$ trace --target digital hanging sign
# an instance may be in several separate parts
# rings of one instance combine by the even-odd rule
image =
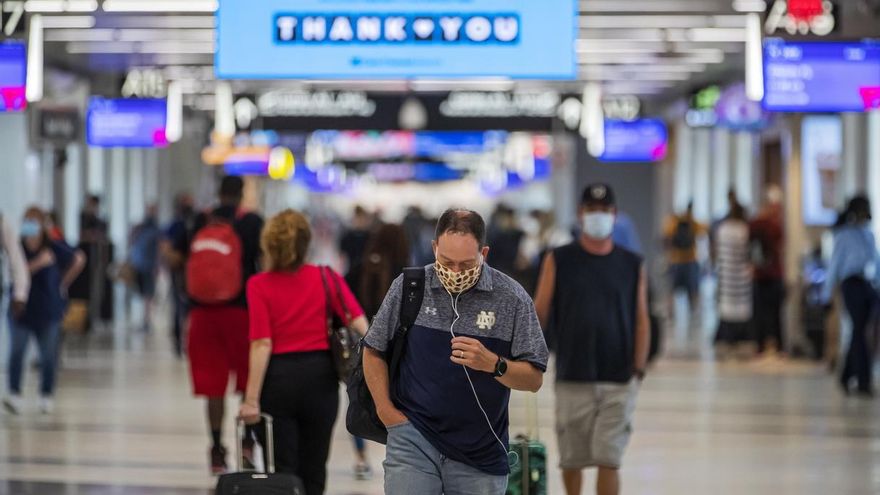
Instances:
[[[25,110],[27,105],[26,94],[26,79],[27,65],[25,44],[21,42],[0,42],[0,112],[17,112]]]
[[[229,79],[352,79],[375,78],[404,79],[425,77],[446,78],[501,77],[518,79],[575,80],[577,73],[575,43],[577,31],[577,2],[573,0],[483,0],[479,1],[443,0],[416,3],[409,0],[300,0],[293,2],[286,0],[222,0],[217,12],[218,46],[215,65],[218,77]]]
[[[639,119],[634,121],[605,120],[605,151],[599,159],[604,162],[658,162],[665,158],[668,146],[668,134],[666,124],[660,119]]]
[[[98,147],[136,147],[147,148],[164,147],[169,144],[166,137],[167,103],[165,99],[109,99],[94,97],[89,101],[86,126],[88,145]]]
[[[763,104],[767,110],[781,112],[862,112],[868,109],[880,107],[880,44],[873,42],[793,42],[774,39],[765,41],[764,50],[765,95]]]

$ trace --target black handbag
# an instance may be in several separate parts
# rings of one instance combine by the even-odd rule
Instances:
[[[356,365],[358,357],[357,347],[359,340],[349,326],[352,320],[351,314],[343,298],[341,287],[338,279],[329,267],[320,268],[326,298],[327,328],[329,345],[337,375],[340,381],[345,382]],[[344,314],[344,319],[339,318],[334,312],[331,304],[334,296],[333,291]],[[333,281],[334,288],[331,290],[328,278]]]
[[[263,413],[266,431],[266,451],[267,465],[264,473],[242,472],[242,455],[241,440],[244,436],[244,423],[240,418],[237,423],[236,462],[238,472],[226,474],[219,477],[215,493],[219,495],[305,495],[305,488],[301,479],[293,474],[287,474],[275,473],[274,439],[273,420],[271,416]]]
[[[346,384],[349,405],[346,414],[346,426],[351,435],[383,444],[387,443],[387,430],[377,414],[375,404],[365,379],[362,360],[363,344],[358,349],[356,364]],[[389,391],[393,401],[395,384],[406,348],[408,331],[415,322],[421,310],[424,293],[425,271],[423,267],[404,269],[404,276],[399,319],[399,324],[384,356],[389,368]]]

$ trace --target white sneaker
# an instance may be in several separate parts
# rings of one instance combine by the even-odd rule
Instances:
[[[3,401],[3,405],[7,412],[14,415],[19,415],[22,409],[23,401],[22,397],[19,395],[8,395]]]
[[[54,400],[49,397],[43,397],[40,401],[40,410],[42,414],[48,415],[53,414],[55,409]]]

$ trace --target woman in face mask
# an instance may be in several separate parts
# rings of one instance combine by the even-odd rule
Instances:
[[[32,336],[37,340],[39,350],[41,375],[40,388],[41,399],[40,408],[44,414],[50,414],[54,408],[53,398],[55,387],[60,331],[60,324],[63,318],[67,300],[67,289],[80,273],[85,263],[84,254],[68,247],[64,242],[51,240],[45,226],[47,221],[44,212],[32,206],[26,213],[20,230],[21,240],[31,277],[30,293],[25,311],[18,317],[11,317],[11,341],[8,365],[8,385],[9,395],[3,402],[5,408],[12,414],[18,414],[22,408],[21,387],[24,359],[28,342]]]

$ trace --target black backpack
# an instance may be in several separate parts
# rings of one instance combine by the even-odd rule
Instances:
[[[383,444],[387,443],[387,430],[378,416],[375,405],[365,379],[363,367],[363,341],[358,347],[357,365],[351,373],[346,385],[349,402],[346,418],[346,426],[351,435]],[[425,267],[403,269],[404,276],[398,328],[384,356],[389,366],[389,390],[394,400],[394,383],[399,372],[401,361],[405,352],[408,333],[420,313],[424,294],[425,276]]]
[[[675,232],[672,239],[672,246],[677,249],[682,250],[692,249],[696,243],[696,238],[692,222],[689,220],[683,219],[678,221]]]

